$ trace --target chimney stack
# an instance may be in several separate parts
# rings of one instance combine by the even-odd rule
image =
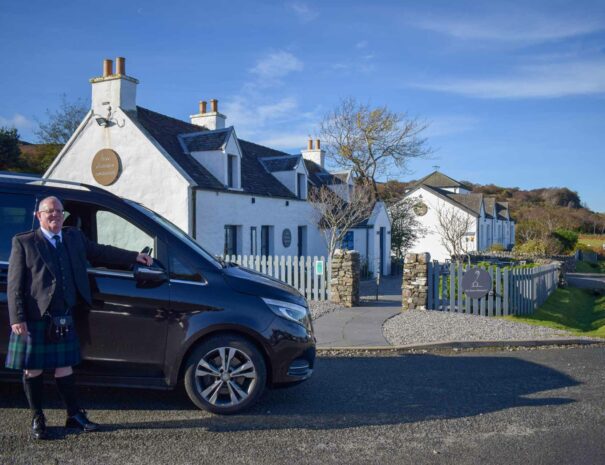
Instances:
[[[322,168],[324,168],[325,158],[325,151],[321,149],[320,139],[316,139],[316,144],[314,148],[313,138],[309,138],[307,148],[307,150],[302,150],[302,154],[304,159],[310,160],[318,165]]]
[[[92,110],[97,114],[106,116],[110,105],[114,111],[119,108],[126,111],[136,111],[136,87],[139,80],[125,75],[125,57],[117,57],[116,62],[117,69],[114,74],[113,61],[109,59],[103,60],[103,76],[90,79],[92,86]]]
[[[121,75],[126,75],[125,66],[125,58],[123,57],[117,57],[116,60],[116,74]]]
[[[218,112],[218,99],[210,99],[210,112],[207,112],[207,102],[204,100],[199,101],[199,114],[194,115],[190,115],[191,124],[202,126],[210,130],[225,129],[225,124],[226,116]]]
[[[113,75],[113,61],[109,59],[105,59],[103,63],[103,77],[108,77],[112,75]]]

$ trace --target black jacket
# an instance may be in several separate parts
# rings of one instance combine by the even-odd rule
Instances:
[[[57,271],[54,267],[49,244],[40,229],[19,234],[13,237],[8,273],[7,294],[10,322],[12,324],[41,319],[49,306],[55,290]],[[92,242],[77,228],[67,227],[62,230],[63,243],[68,253],[72,267],[75,284],[78,293],[88,305],[92,305],[92,300],[87,271],[87,259],[94,266],[112,266],[120,268],[126,268],[135,263],[138,253]]]

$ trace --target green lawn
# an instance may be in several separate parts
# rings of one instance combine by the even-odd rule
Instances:
[[[595,264],[583,261],[576,261],[576,272],[583,273],[605,273],[605,260],[600,260]]]
[[[605,235],[580,235],[578,242],[582,243],[594,248],[598,249],[602,249],[602,245],[605,244]]]
[[[605,297],[603,293],[596,295],[594,291],[569,287],[562,289],[557,289],[533,315],[515,316],[504,317],[505,319],[570,331],[578,335],[605,338]]]

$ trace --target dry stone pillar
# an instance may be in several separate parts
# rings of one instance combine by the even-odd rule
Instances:
[[[347,307],[359,306],[360,257],[359,252],[344,250],[337,249],[335,252],[331,262],[331,301],[340,305]]]
[[[403,272],[402,295],[402,311],[406,310],[419,309],[426,310],[428,301],[428,265],[430,261],[430,253],[408,253],[405,257]]]

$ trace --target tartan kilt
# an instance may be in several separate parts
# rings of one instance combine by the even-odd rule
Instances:
[[[10,369],[22,370],[27,369],[51,369],[76,365],[81,361],[80,342],[75,330],[70,332],[66,339],[60,342],[49,342],[46,337],[46,329],[50,322],[47,317],[37,321],[27,322],[28,331],[27,335],[17,335],[11,332],[5,366]]]

